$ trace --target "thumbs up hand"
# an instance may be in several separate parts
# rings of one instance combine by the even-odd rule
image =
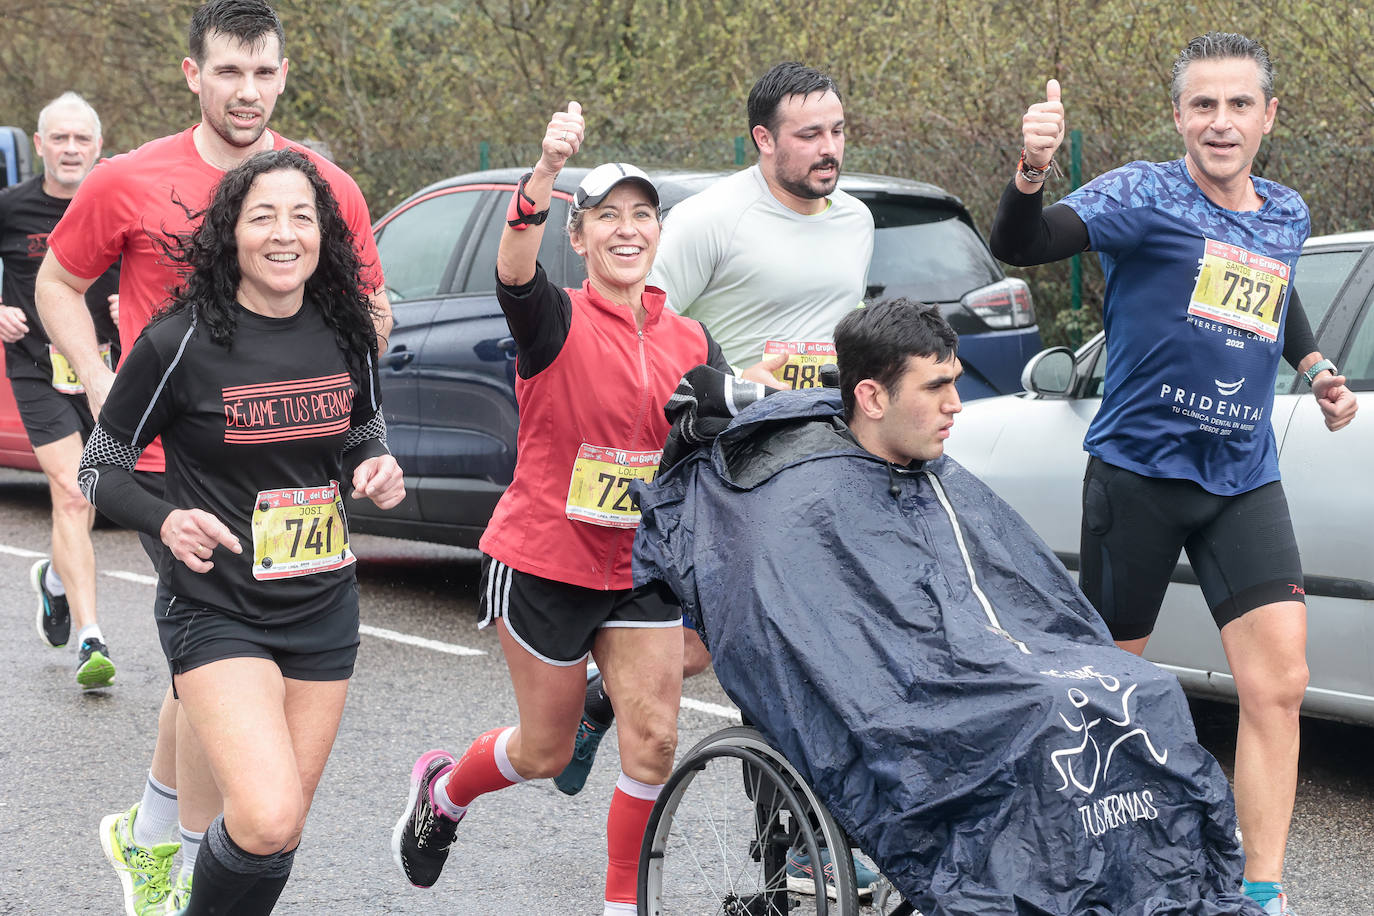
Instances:
[[[541,159],[551,174],[557,174],[571,157],[577,152],[583,141],[585,126],[580,103],[570,100],[566,111],[555,112],[549,123],[541,145]]]
[[[1024,155],[1026,165],[1035,168],[1044,168],[1050,163],[1063,140],[1065,133],[1065,118],[1059,81],[1050,78],[1046,85],[1046,101],[1032,104],[1023,116],[1022,125]]]

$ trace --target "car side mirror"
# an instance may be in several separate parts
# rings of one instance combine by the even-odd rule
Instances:
[[[1041,396],[1053,398],[1064,398],[1069,396],[1074,382],[1075,359],[1072,351],[1065,347],[1060,346],[1044,350],[1032,357],[1024,367],[1021,376],[1021,384],[1025,390]]]

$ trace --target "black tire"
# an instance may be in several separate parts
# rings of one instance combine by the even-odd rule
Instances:
[[[641,853],[638,894],[640,916],[697,916],[708,913],[736,916],[782,916],[812,913],[822,916],[859,916],[859,907],[852,859],[843,832],[793,767],[752,728],[735,727],[718,731],[695,745],[669,779],[651,813]],[[828,899],[825,878],[817,869],[806,894],[789,890],[785,864],[789,848],[798,848],[816,862],[832,849],[835,884]]]

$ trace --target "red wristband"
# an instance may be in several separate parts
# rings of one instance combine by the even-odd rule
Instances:
[[[535,211],[535,203],[525,192],[525,186],[532,175],[532,171],[526,173],[521,177],[509,203],[506,220],[509,226],[515,230],[522,231],[530,227],[543,224],[547,218],[549,213],[548,207],[540,211]]]

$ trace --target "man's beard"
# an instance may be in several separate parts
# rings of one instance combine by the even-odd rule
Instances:
[[[777,183],[789,193],[799,198],[812,200],[826,197],[835,190],[840,174],[840,162],[837,158],[827,156],[812,165],[800,180],[793,180],[780,175],[776,176]],[[813,171],[818,167],[829,166],[833,166],[835,170],[833,178],[818,187],[811,185],[808,181]]]

